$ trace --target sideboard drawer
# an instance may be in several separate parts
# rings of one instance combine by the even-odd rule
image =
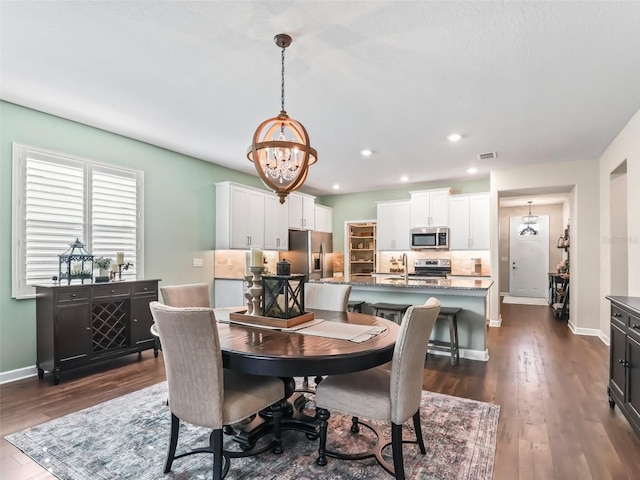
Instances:
[[[612,321],[615,321],[621,327],[628,327],[628,313],[622,309],[612,304],[611,309],[611,315]]]
[[[70,290],[66,291],[58,292],[56,296],[56,303],[60,304],[69,303],[67,302],[88,301],[88,289],[82,290]]]
[[[158,286],[158,282],[142,282],[134,284],[134,295],[138,296],[139,295],[157,295]]]
[[[131,285],[129,284],[109,284],[111,285],[97,286],[93,286],[93,299],[97,299],[99,300],[112,298],[116,298],[130,295]]]

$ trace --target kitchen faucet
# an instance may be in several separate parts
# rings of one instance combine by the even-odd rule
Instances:
[[[401,260],[401,265],[405,266],[404,267],[403,277],[405,285],[409,284],[408,283],[408,263],[407,254],[403,252]]]

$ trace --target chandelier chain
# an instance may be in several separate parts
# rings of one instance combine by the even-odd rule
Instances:
[[[281,50],[281,110],[284,111],[285,93],[285,82],[284,78],[285,74],[285,48],[287,48],[283,46]]]

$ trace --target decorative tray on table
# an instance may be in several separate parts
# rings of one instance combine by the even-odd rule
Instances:
[[[283,328],[288,328],[310,321],[314,319],[314,312],[307,312],[289,319],[256,315],[248,315],[240,313],[230,313],[229,318],[231,322],[236,322],[241,323]]]

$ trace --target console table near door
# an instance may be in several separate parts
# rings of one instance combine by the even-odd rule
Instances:
[[[608,390],[610,407],[614,408],[617,404],[638,436],[640,436],[640,297],[612,296],[605,297],[611,301],[610,348],[610,376]]]
[[[38,377],[43,379],[45,371],[52,373],[54,384],[58,384],[62,372],[153,348],[155,357],[159,354],[155,338],[150,332],[150,327],[153,323],[149,303],[158,299],[158,280],[137,280],[95,284],[36,286],[37,360]]]

